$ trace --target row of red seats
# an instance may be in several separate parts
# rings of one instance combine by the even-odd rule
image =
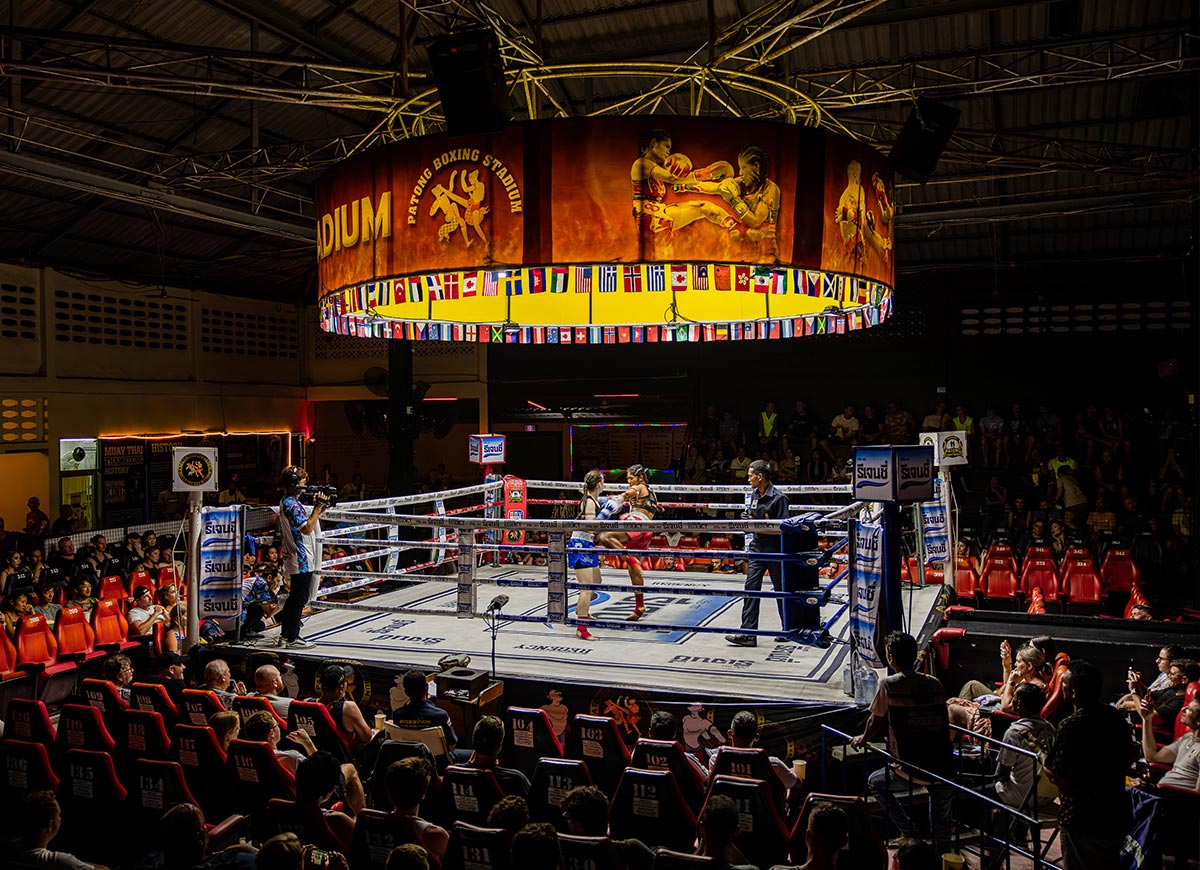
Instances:
[[[1114,548],[1109,550],[1099,572],[1086,549],[1086,557],[1064,559],[1060,567],[1053,559],[1027,553],[1018,573],[1015,560],[1010,553],[1001,552],[986,558],[979,573],[967,559],[957,559],[955,573],[955,590],[960,599],[1006,599],[1029,598],[1037,588],[1045,603],[1057,603],[1061,600],[1075,604],[1099,605],[1110,593],[1129,593],[1139,580],[1139,574],[1129,550]]]
[[[673,557],[667,556],[640,556],[640,565],[645,570],[690,570],[711,572],[724,561],[719,558],[715,559],[704,554],[705,550],[733,550],[732,540],[727,536],[712,536],[706,548],[702,551],[699,539],[696,535],[681,535],[677,545],[672,546],[665,535],[653,535],[647,549],[689,551],[694,555]],[[623,562],[624,557],[610,555],[604,557],[605,564],[609,567],[618,569],[624,567]]]
[[[984,559],[985,563],[994,559],[1008,560],[1014,573],[1024,573],[1029,562],[1034,561],[1042,571],[1051,566],[1060,578],[1067,573],[1068,566],[1084,562],[1091,564],[1095,569],[1095,560],[1090,549],[1084,546],[1067,547],[1061,560],[1057,560],[1050,546],[1031,545],[1020,558],[1008,543],[996,543],[989,547]],[[1129,547],[1112,546],[1105,549],[1100,571],[1103,584],[1112,591],[1128,592],[1139,579],[1140,574]]]

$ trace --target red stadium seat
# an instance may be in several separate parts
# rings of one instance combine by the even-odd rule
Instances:
[[[147,586],[153,595],[156,591],[156,587],[149,571],[143,569],[138,571],[132,572],[129,576],[129,588],[131,591],[139,586]]]
[[[704,868],[714,868],[721,867],[714,858],[690,853],[660,848],[655,851],[655,860],[654,867],[658,870],[704,870]]]
[[[133,771],[135,761],[145,758],[155,760],[167,760],[170,756],[170,739],[160,713],[131,708],[124,712],[125,725],[117,744],[118,753],[122,760],[123,770]]]
[[[92,625],[94,632],[94,644],[97,649],[102,649],[110,653],[137,651],[142,649],[141,642],[129,639],[128,623],[118,602],[112,600],[101,599],[94,606],[92,616]]]
[[[449,842],[442,863],[443,870],[475,870],[480,867],[492,870],[514,870],[511,858],[509,835],[502,829],[485,828],[457,821],[450,830]]]
[[[51,706],[56,706],[64,702],[74,691],[78,675],[77,664],[71,661],[57,661],[57,643],[44,617],[36,614],[22,617],[18,624],[16,640],[16,665],[36,672],[38,685],[37,696]]]
[[[33,698],[36,693],[36,682],[32,674],[23,670],[18,670],[16,664],[16,649],[6,632],[0,630],[0,710],[6,710],[10,702],[15,698]]]
[[[631,766],[638,769],[667,771],[672,774],[679,791],[694,813],[698,812],[703,804],[706,788],[705,778],[697,766],[688,759],[681,744],[676,741],[665,741],[643,738],[638,740],[632,752]]]
[[[733,776],[759,780],[767,783],[769,795],[776,810],[782,814],[786,808],[786,795],[782,783],[772,767],[769,755],[766,750],[758,747],[750,748],[737,748],[729,746],[721,746],[717,750],[710,766],[709,781],[720,775]]]
[[[131,694],[131,702],[130,706],[141,710],[158,712],[162,717],[164,725],[170,732],[181,720],[179,712],[163,684],[135,682],[130,688]]]
[[[502,756],[506,765],[516,768],[531,777],[540,758],[563,758],[563,749],[546,711],[539,708],[509,707],[506,716],[505,741]]]
[[[388,856],[394,847],[405,844],[421,844],[420,836],[415,819],[397,816],[377,810],[363,809],[355,815],[353,839],[348,857],[354,870],[385,870]],[[441,866],[436,856],[428,854],[431,868],[435,870]]]
[[[582,760],[587,767],[592,780],[606,794],[613,793],[625,768],[630,765],[630,753],[612,717],[577,714],[574,720],[574,726],[569,733],[569,757]]]
[[[319,750],[330,751],[341,763],[353,763],[353,758],[348,740],[340,728],[336,727],[328,710],[324,705],[316,702],[306,702],[297,700],[292,702],[289,708],[288,725],[290,730],[300,729],[308,733]]]
[[[1186,687],[1183,705],[1176,717],[1173,735],[1174,740],[1178,740],[1191,729],[1183,722],[1183,715],[1185,711],[1195,698],[1200,690],[1200,682],[1190,682]]]
[[[1134,561],[1130,550],[1123,548],[1111,548],[1106,552],[1100,571],[1101,579],[1106,593],[1113,592],[1130,593],[1135,585],[1140,582],[1140,572]]]
[[[48,749],[49,744],[28,741],[7,737],[0,745],[0,797],[0,804],[11,811],[26,794],[36,791],[47,790],[56,791],[59,785],[59,780],[52,766]]]
[[[624,867],[609,837],[587,837],[560,833],[558,838],[564,868],[615,868]]]
[[[1031,558],[1027,556],[1023,564],[1021,575],[1020,590],[1027,598],[1034,588],[1041,588],[1043,600],[1047,603],[1054,603],[1058,602],[1059,580],[1057,567],[1052,559],[1040,558]]]
[[[1064,562],[1070,560],[1081,560],[1085,559],[1092,562],[1094,568],[1094,560],[1091,552],[1087,547],[1079,546],[1066,547],[1063,558]]]
[[[86,678],[81,683],[81,691],[87,703],[99,710],[106,726],[110,733],[119,733],[120,728],[124,721],[123,713],[129,705],[112,682],[107,680],[92,678]]]
[[[315,805],[298,803],[293,800],[278,798],[272,798],[267,805],[268,824],[280,833],[290,831],[296,833],[303,843],[312,845],[319,849],[340,852],[345,855],[351,855],[351,843],[340,838],[327,822],[321,808]]]
[[[295,777],[290,771],[283,767],[276,757],[269,743],[234,739],[231,743],[227,755],[226,768],[233,785],[232,791],[237,811],[249,815],[263,811],[271,799],[279,797],[295,798]]]
[[[129,597],[129,593],[120,575],[108,575],[100,579],[96,596],[98,599],[113,600],[119,602],[124,609]]]
[[[65,758],[68,751],[75,749],[111,754],[115,747],[115,740],[106,727],[98,709],[87,705],[67,704],[61,708],[55,742],[56,754],[60,759]]]
[[[665,536],[656,534],[651,537],[649,545],[649,549],[661,549],[665,550],[670,548],[669,542]],[[664,570],[666,566],[666,557],[660,555],[651,557],[652,568],[656,570]]]
[[[739,834],[737,845],[751,864],[761,867],[770,867],[786,860],[789,844],[789,831],[779,811],[774,804],[769,781],[724,775],[714,777],[709,787],[706,802],[714,796],[721,795],[731,798],[739,808]]]
[[[5,720],[5,739],[11,738],[53,746],[56,738],[56,732],[45,704],[41,700],[27,699],[13,699],[9,703]]]
[[[459,821],[472,825],[484,824],[491,809],[505,794],[491,771],[450,764],[443,773],[439,801],[440,818]]]
[[[127,791],[118,778],[111,754],[71,748],[66,754],[57,795],[62,813],[61,845],[83,860],[101,862],[110,867],[117,867],[125,863],[130,844],[126,838],[113,834],[127,829]]]
[[[1100,576],[1096,573],[1094,563],[1089,560],[1074,560],[1065,564],[1063,575],[1061,595],[1069,604],[1100,605],[1103,597],[1103,588]]]
[[[268,698],[261,696],[255,696],[237,695],[233,701],[233,709],[238,712],[243,726],[249,716],[258,711],[263,710],[270,713],[280,729],[281,735],[286,735],[288,731],[288,722],[278,714]]]
[[[170,760],[179,762],[190,791],[197,799],[207,818],[222,818],[232,811],[234,804],[232,783],[229,776],[226,754],[219,743],[212,727],[177,724],[172,732]]]
[[[961,558],[956,560],[954,579],[955,592],[959,600],[974,602],[979,594],[979,575],[968,559]]]
[[[203,808],[188,786],[181,766],[177,762],[145,758],[137,760],[133,771],[131,795],[135,822],[139,830],[156,830],[158,822],[165,813],[174,806],[187,803]]]
[[[1013,569],[1011,557],[1007,558],[993,559],[989,557],[985,562],[980,579],[980,586],[982,597],[987,600],[999,600],[1004,599],[1015,600],[1019,585],[1019,581]]]
[[[543,758],[538,762],[531,778],[530,790],[527,797],[531,821],[552,823],[557,829],[566,829],[560,806],[563,796],[573,788],[593,785],[586,767],[581,761],[554,758]]]
[[[225,712],[225,707],[215,692],[211,690],[191,689],[185,689],[182,694],[181,721],[200,726],[207,725],[210,717],[217,712]]]
[[[77,606],[62,608],[55,623],[54,633],[58,649],[58,661],[74,661],[80,665],[107,656],[107,651],[95,649],[95,634],[83,609]]]
[[[157,587],[160,588],[167,585],[174,585],[180,589],[182,598],[182,591],[180,581],[178,574],[173,566],[163,566],[158,569],[157,580]]]
[[[680,536],[678,547],[679,549],[694,552],[700,550],[700,543],[697,535],[685,534]],[[704,564],[697,565],[697,559],[693,557],[681,559],[687,571],[694,568],[697,570],[708,571],[711,567],[711,560],[703,560]],[[676,561],[679,562],[681,558],[677,557]]]
[[[888,851],[870,817],[865,800],[861,797],[850,797],[842,795],[810,793],[807,797],[791,832],[790,862],[802,866],[808,859],[807,845],[805,837],[812,808],[819,803],[830,803],[844,810],[848,819],[848,845],[839,858],[837,866],[859,870],[885,870],[888,866]]]
[[[1054,559],[1053,551],[1051,547],[1043,545],[1032,545],[1025,550],[1024,559],[1028,560],[1032,558],[1039,559]]]
[[[660,846],[681,851],[693,849],[696,832],[696,816],[679,790],[671,773],[664,770],[653,771],[630,767],[624,772],[610,803],[610,835],[618,839],[637,838],[650,847]]]

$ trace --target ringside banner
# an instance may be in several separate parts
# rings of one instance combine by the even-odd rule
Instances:
[[[224,507],[203,507],[201,516],[200,575],[199,579],[200,619],[216,618],[224,631],[232,631],[236,626],[242,607],[241,544],[241,506]]]
[[[864,664],[874,668],[883,668],[887,664],[880,660],[876,647],[883,576],[883,530],[880,524],[856,521],[854,525],[855,543],[854,569],[851,574],[851,598],[850,631],[855,650]]]

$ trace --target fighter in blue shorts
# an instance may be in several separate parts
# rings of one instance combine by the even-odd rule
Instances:
[[[599,555],[595,550],[594,536],[592,532],[574,531],[568,541],[568,566],[575,570],[577,582],[598,585],[601,581],[601,573]],[[576,519],[603,520],[612,518],[625,505],[621,499],[608,499],[601,505],[605,480],[602,472],[594,469],[585,474],[583,492]],[[590,604],[593,594],[590,590],[580,589],[578,595],[575,614],[577,620],[590,619]],[[585,625],[577,625],[577,638],[584,640],[595,639]]]

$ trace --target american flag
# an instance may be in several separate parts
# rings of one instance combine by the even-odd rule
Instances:
[[[598,266],[597,285],[597,292],[616,292],[617,288],[617,267],[612,265]]]
[[[575,291],[578,293],[590,293],[592,284],[592,266],[577,266],[575,269]]]
[[[491,271],[485,273],[483,288],[483,296],[498,296],[498,283],[496,273]]]

